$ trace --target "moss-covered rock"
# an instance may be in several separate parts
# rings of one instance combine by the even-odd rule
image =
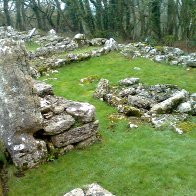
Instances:
[[[127,116],[133,116],[140,117],[142,114],[140,110],[139,109],[129,105],[119,105],[118,108],[118,112],[123,113]]]

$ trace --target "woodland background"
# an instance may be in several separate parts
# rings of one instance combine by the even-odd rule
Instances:
[[[34,27],[44,31],[47,31],[52,28],[61,33],[84,33],[92,37],[112,37],[123,40],[143,40],[147,39],[152,42],[161,41],[168,45],[177,40],[196,40],[196,0],[0,0],[0,25],[12,26],[19,30],[28,30]]]

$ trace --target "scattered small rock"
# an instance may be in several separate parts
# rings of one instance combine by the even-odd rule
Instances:
[[[138,128],[138,126],[132,123],[129,123],[129,128],[131,129]]]

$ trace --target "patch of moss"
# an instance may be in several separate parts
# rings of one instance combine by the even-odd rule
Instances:
[[[182,129],[184,133],[190,132],[195,130],[196,132],[196,123],[187,121],[183,121],[185,122],[181,122],[177,124],[177,127],[181,129],[181,131]]]
[[[42,65],[44,66],[39,66],[37,70],[38,70],[38,71],[41,75],[42,77],[46,71],[47,73],[47,69],[48,69],[46,65]]]
[[[124,120],[127,118],[123,115],[118,113],[114,113],[108,116],[108,120],[111,122],[116,122],[120,120]]]
[[[158,51],[161,52],[161,55],[164,51],[163,46],[157,46],[153,47]]]
[[[101,78],[97,75],[91,75],[93,76],[89,76],[85,78],[80,79],[80,83],[85,84],[89,84],[95,81],[97,81]]]

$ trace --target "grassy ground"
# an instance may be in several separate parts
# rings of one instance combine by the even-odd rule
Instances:
[[[25,46],[28,51],[32,51],[32,52],[36,50],[36,49],[40,47],[38,44],[32,41],[27,41],[29,42],[25,42]]]
[[[52,162],[42,165],[38,168],[26,172],[25,176],[21,178],[17,178],[13,176],[13,167],[9,169],[9,196],[26,195],[39,195],[43,196],[48,195],[52,196],[60,195],[76,187],[91,183],[96,182],[118,196],[147,195],[158,196],[173,195],[182,196],[187,195],[192,196],[196,195],[196,130],[193,130],[186,134],[182,135],[178,135],[169,130],[161,131],[156,131],[148,125],[144,124],[140,125],[138,129],[131,131],[127,129],[127,122],[121,120],[112,128],[108,119],[108,115],[114,113],[115,109],[107,105],[103,102],[93,99],[92,94],[98,81],[89,84],[81,85],[79,81],[83,78],[90,76],[95,76],[109,79],[112,84],[116,84],[118,80],[128,77],[140,77],[142,82],[149,84],[166,83],[177,84],[179,87],[184,88],[191,92],[196,92],[196,70],[187,70],[178,67],[158,64],[146,59],[139,59],[129,60],[115,53],[97,58],[93,58],[88,61],[68,65],[60,69],[59,73],[49,76],[49,78],[54,77],[59,80],[49,80],[46,82],[53,84],[55,93],[68,99],[80,101],[89,102],[96,106],[97,116],[100,122],[100,132],[102,140],[94,145],[83,150],[76,150],[68,153],[64,156]],[[133,70],[134,66],[141,67],[140,71]]]

